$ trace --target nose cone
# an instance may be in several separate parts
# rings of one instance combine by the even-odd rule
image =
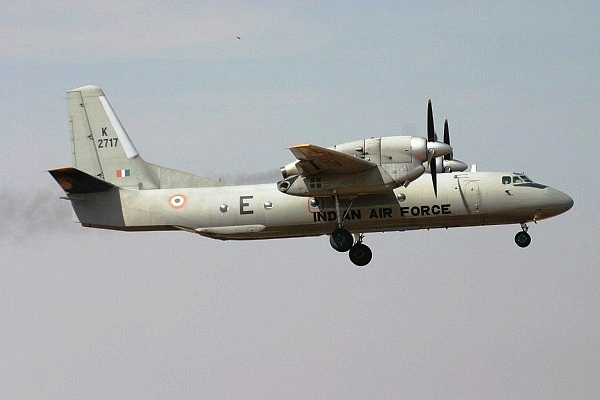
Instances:
[[[565,193],[553,188],[549,187],[548,190],[548,206],[549,210],[552,215],[558,215],[563,213],[571,209],[574,203],[573,199]]]

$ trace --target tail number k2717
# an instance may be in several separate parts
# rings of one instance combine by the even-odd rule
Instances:
[[[100,148],[111,148],[116,147],[118,142],[118,138],[103,138],[101,139],[97,139],[97,147]]]

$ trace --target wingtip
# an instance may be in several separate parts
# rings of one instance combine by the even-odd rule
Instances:
[[[302,144],[298,144],[290,147],[290,149],[294,149],[307,148],[311,146],[310,144],[306,143]]]

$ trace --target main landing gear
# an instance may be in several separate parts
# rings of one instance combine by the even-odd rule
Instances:
[[[528,246],[531,242],[531,236],[527,233],[528,229],[528,227],[526,223],[521,223],[522,231],[517,233],[515,236],[515,242],[519,247],[524,248]]]
[[[352,234],[343,227],[343,217],[340,212],[338,197],[336,194],[335,198],[337,218],[337,226],[331,234],[330,237],[330,244],[337,252],[349,252],[349,258],[357,266],[365,266],[372,260],[372,253],[369,247],[362,242],[364,235],[358,234],[356,242],[355,242]]]
[[[362,234],[358,235],[357,241],[355,242],[352,234],[342,227],[338,227],[330,234],[330,243],[333,248],[339,252],[349,252],[349,258],[356,266],[365,266],[372,260],[372,252],[369,247],[362,242],[363,238]]]

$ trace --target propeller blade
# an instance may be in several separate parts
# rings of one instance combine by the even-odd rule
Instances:
[[[450,145],[449,130],[448,125],[448,121],[446,118],[444,125],[444,143]],[[450,153],[444,156],[444,160],[449,160],[453,159],[453,151],[450,152]]]
[[[448,124],[448,120],[446,119],[444,123],[444,143],[450,145],[449,133]]]
[[[428,103],[427,131],[428,137],[427,137],[429,142],[434,142],[435,140],[435,134],[433,116],[431,100],[429,100]]]
[[[437,173],[436,158],[434,155],[429,162],[431,177],[432,175],[432,180],[435,197],[437,198]]]
[[[432,178],[434,193],[437,199],[437,171],[435,151],[433,148],[428,150],[428,164]],[[431,100],[429,98],[428,104],[427,127],[427,132],[428,136],[427,138],[428,142],[436,142],[436,138]]]

